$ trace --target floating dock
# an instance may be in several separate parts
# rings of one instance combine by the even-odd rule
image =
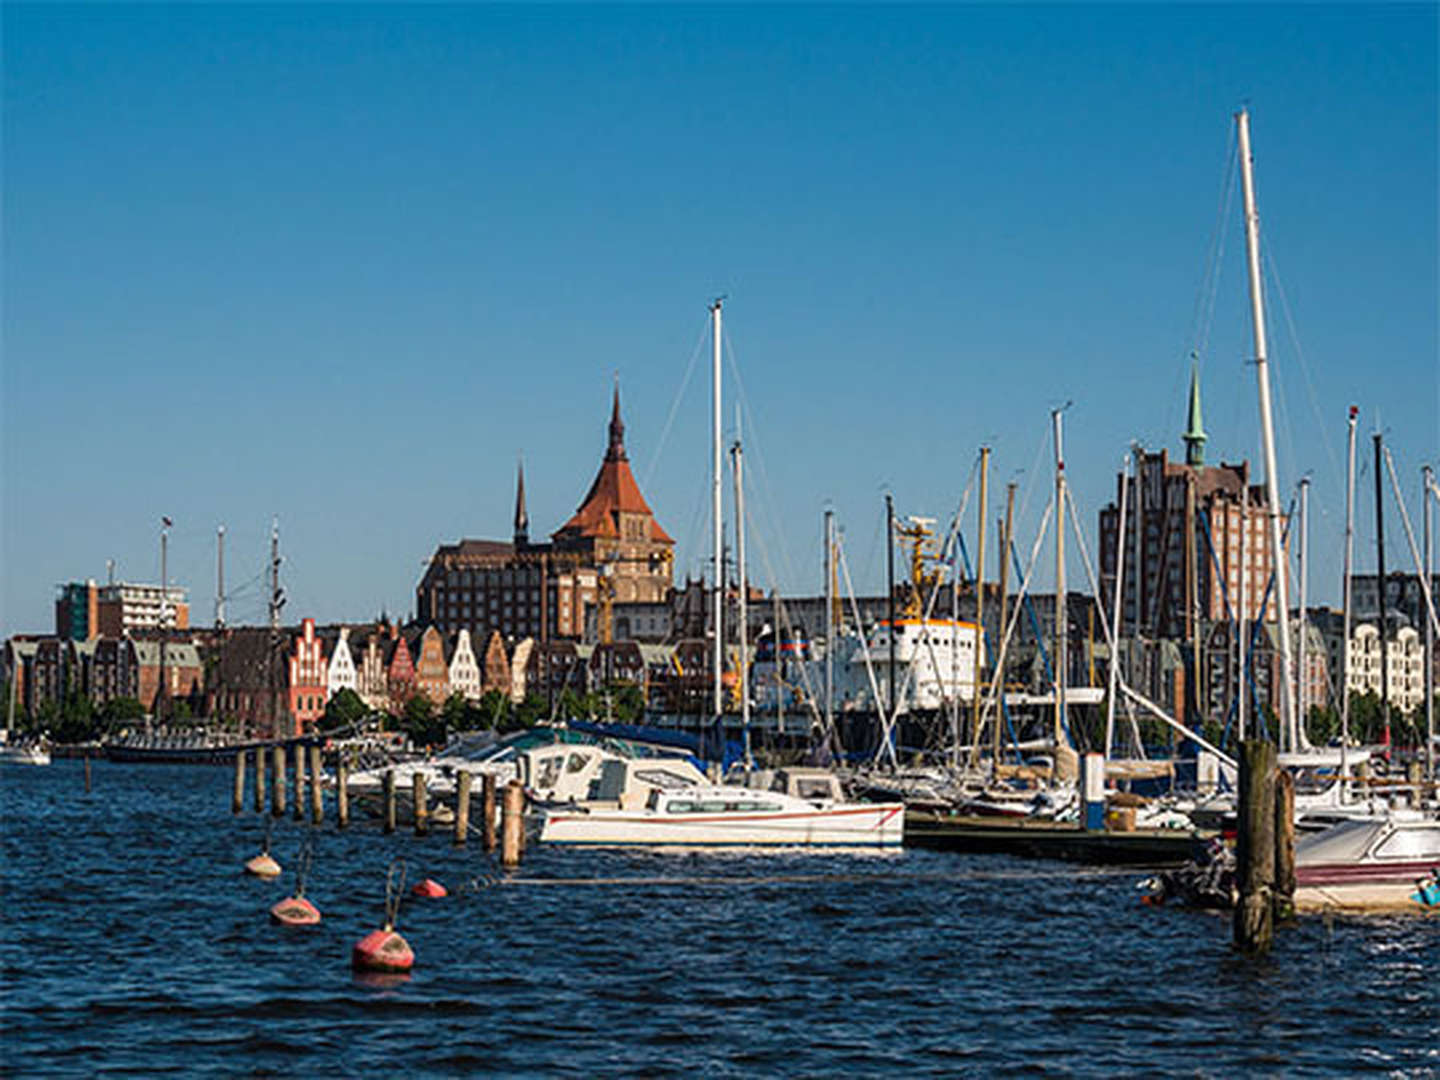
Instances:
[[[1127,865],[1151,867],[1180,866],[1192,858],[1201,846],[1220,834],[1214,830],[1193,830],[1138,828],[1126,831],[1087,830],[1077,823],[956,815],[930,810],[908,809],[905,824],[905,843],[910,846],[980,853],[1004,853],[1104,865]]]

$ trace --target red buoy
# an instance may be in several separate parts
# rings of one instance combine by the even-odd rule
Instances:
[[[289,926],[317,925],[321,920],[321,916],[317,908],[307,898],[297,895],[285,899],[274,905],[270,910],[271,919],[277,923]]]
[[[412,890],[413,895],[430,898],[441,898],[446,897],[448,893],[444,886],[432,879],[428,878],[416,884]]]
[[[406,973],[412,968],[414,961],[413,951],[402,936],[388,926],[372,932],[355,945],[352,951],[352,965],[356,970],[387,973]]]
[[[251,875],[263,877],[275,877],[280,875],[281,869],[279,865],[267,851],[252,858],[245,863],[245,872]]]

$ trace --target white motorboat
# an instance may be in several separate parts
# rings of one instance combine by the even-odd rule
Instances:
[[[731,847],[899,848],[903,838],[904,804],[845,802],[837,777],[823,769],[779,770],[770,789],[709,784],[678,788],[654,788],[643,806],[606,808],[592,806],[550,810],[544,816],[539,837],[542,842],[588,846]]]
[[[50,765],[51,755],[48,748],[42,741],[13,741],[0,739],[0,763],[31,765]]]
[[[1413,810],[1395,810],[1381,816],[1342,822],[1323,832],[1302,838],[1295,846],[1296,905],[1299,910],[1345,909],[1367,911],[1440,909],[1440,820]]]

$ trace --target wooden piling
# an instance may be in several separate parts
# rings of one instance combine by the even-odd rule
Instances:
[[[87,794],[91,793],[92,787],[92,768],[90,755],[87,753],[84,758],[84,773],[85,791]],[[238,806],[235,811],[238,813],[240,809]]]
[[[496,848],[496,804],[497,800],[496,777],[491,773],[483,773],[482,778],[482,837],[484,851],[491,852]]]
[[[321,785],[322,765],[322,755],[320,746],[316,744],[309,747],[310,777],[310,797],[311,820],[314,825],[320,825],[323,820],[323,790]]]
[[[394,769],[387,769],[383,779],[384,817],[383,831],[388,834],[396,831],[396,779]]]
[[[458,846],[466,843],[469,825],[472,775],[469,771],[462,770],[458,773],[456,783],[456,798],[454,828],[454,841]]]
[[[417,769],[412,775],[412,798],[414,822],[414,831],[417,836],[425,836],[428,832],[428,811],[425,775]]]
[[[502,835],[502,865],[507,868],[519,867],[523,851],[523,829],[524,791],[522,785],[517,781],[512,781],[506,785],[503,796],[501,829]]]
[[[1411,807],[1420,808],[1424,803],[1424,794],[1422,764],[1418,759],[1407,764],[1407,782],[1410,793],[1409,797]]]
[[[264,746],[257,746],[255,750],[255,772],[254,809],[256,813],[264,813],[267,781],[266,770],[266,758]]]
[[[1294,919],[1296,882],[1295,856],[1295,784],[1293,775],[1285,769],[1276,769],[1274,826],[1275,836],[1273,916],[1276,921],[1286,922]]]
[[[233,789],[232,798],[232,813],[238,815],[243,811],[244,803],[246,753],[242,750],[237,752],[235,756]],[[86,789],[89,790],[89,774],[90,768],[88,754],[85,759],[86,779]]]
[[[348,763],[343,754],[337,760],[336,796],[337,826],[342,829],[348,827],[349,821],[348,790]]]
[[[271,809],[273,817],[280,817],[284,815],[286,807],[286,754],[284,746],[276,744],[273,748],[272,804]]]
[[[297,743],[294,747],[294,819],[300,821],[304,819],[306,808],[306,748],[304,744]]]
[[[1249,954],[1268,953],[1273,937],[1273,903],[1275,864],[1275,789],[1276,749],[1274,744],[1261,740],[1247,740],[1242,744],[1239,777],[1237,876],[1239,897],[1234,914],[1233,933],[1236,946]]]

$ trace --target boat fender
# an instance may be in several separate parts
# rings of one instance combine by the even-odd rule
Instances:
[[[442,898],[447,896],[448,892],[444,886],[430,878],[426,878],[412,887],[412,894],[419,897],[434,898]]]
[[[352,967],[359,971],[387,973],[404,973],[410,971],[414,963],[414,952],[403,937],[390,926],[386,926],[371,932],[355,945],[352,951]]]
[[[279,924],[289,926],[305,926],[318,924],[321,920],[320,912],[310,901],[302,896],[297,895],[285,899],[274,905],[270,910],[271,920]]]
[[[281,868],[274,858],[266,851],[248,860],[245,864],[244,869],[247,874],[260,877],[276,877],[280,875]]]

